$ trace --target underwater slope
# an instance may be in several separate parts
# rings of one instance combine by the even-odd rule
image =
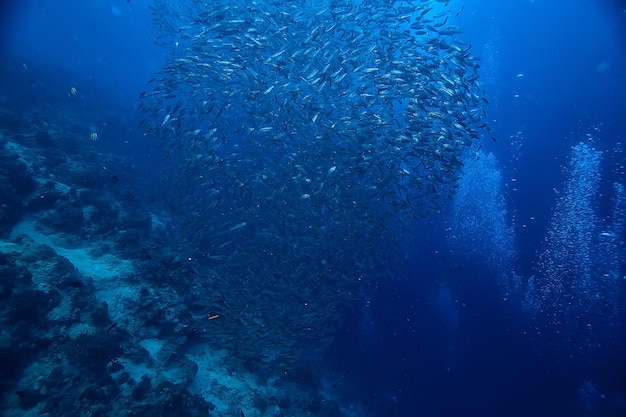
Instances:
[[[228,326],[228,321],[215,318],[199,287],[200,278],[187,256],[190,252],[171,225],[171,216],[150,198],[145,184],[140,184],[123,156],[106,153],[85,134],[90,128],[81,121],[86,115],[76,111],[71,100],[53,107],[31,108],[27,116],[4,109],[0,110],[0,170],[3,226],[0,241],[0,387],[0,410],[4,416],[52,415],[156,415],[241,415],[274,415],[281,410],[295,415],[332,413],[340,407],[337,398],[326,400],[311,378],[294,377],[279,371],[258,372],[257,368],[223,348],[210,348],[205,340],[219,327]]]

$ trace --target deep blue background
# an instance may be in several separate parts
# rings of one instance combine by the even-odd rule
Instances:
[[[437,217],[414,233],[428,235],[428,246],[407,248],[407,261],[396,281],[381,289],[350,318],[327,358],[329,369],[346,374],[346,384],[357,398],[367,394],[367,406],[385,409],[388,415],[412,416],[415,409],[429,415],[500,416],[577,415],[576,385],[583,378],[593,376],[615,391],[626,390],[626,370],[622,340],[604,358],[596,358],[591,367],[561,362],[525,336],[525,318],[503,308],[494,273],[479,259],[450,259]],[[463,38],[472,43],[474,54],[482,58],[481,76],[490,101],[489,117],[499,143],[485,142],[484,149],[495,154],[501,165],[506,203],[515,225],[518,274],[527,277],[533,274],[535,261],[553,211],[556,188],[563,186],[563,168],[571,145],[588,139],[605,152],[603,182],[624,181],[623,157],[615,151],[624,147],[626,124],[626,4],[617,1],[469,0],[449,2],[453,11],[465,7],[455,21],[467,31]],[[160,171],[155,158],[146,158],[155,148],[139,131],[138,96],[167,55],[152,42],[157,33],[152,25],[147,0],[92,0],[27,0],[2,3],[0,26],[2,56],[12,55],[23,65],[11,75],[21,82],[27,96],[36,97],[42,78],[57,80],[54,86],[46,85],[46,91],[58,91],[58,100],[65,99],[71,86],[78,88],[78,99],[90,108],[105,106],[119,117],[94,120],[107,151],[136,156],[146,171]],[[452,296],[447,309],[435,303],[443,285]]]

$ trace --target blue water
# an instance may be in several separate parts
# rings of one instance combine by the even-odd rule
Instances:
[[[237,372],[257,375],[259,386],[276,387],[271,400],[257,401],[254,407],[217,408],[216,415],[266,416],[274,406],[286,415],[307,410],[301,397],[320,395],[326,405],[309,406],[310,415],[429,416],[626,416],[626,193],[625,145],[626,137],[626,2],[604,0],[506,1],[452,0],[448,6],[455,23],[466,32],[459,37],[472,45],[472,54],[480,58],[480,82],[489,101],[487,118],[498,143],[485,136],[479,151],[476,145],[463,154],[464,169],[455,194],[443,201],[436,211],[415,222],[389,220],[389,236],[400,236],[401,245],[391,244],[378,252],[395,263],[387,269],[383,259],[370,274],[382,277],[345,304],[328,345],[301,356],[295,370],[232,365]],[[78,143],[30,151],[23,159],[42,157],[71,161],[85,151],[84,174],[69,179],[99,195],[95,200],[117,212],[122,205],[135,217],[121,226],[103,221],[99,229],[78,232],[64,206],[39,207],[29,202],[28,215],[58,232],[75,233],[74,247],[91,246],[99,233],[124,237],[98,250],[151,264],[135,280],[165,306],[160,314],[167,317],[167,295],[192,293],[207,282],[222,282],[181,266],[181,260],[210,255],[209,223],[194,222],[189,226],[185,205],[208,192],[176,178],[178,151],[171,140],[160,146],[155,132],[145,133],[139,95],[154,88],[150,81],[170,57],[148,7],[150,0],[39,1],[29,0],[0,5],[0,106],[5,114],[17,114],[31,122],[13,124],[2,118],[5,138],[45,122],[68,130]],[[4,343],[6,333],[23,341],[37,334],[24,335],[24,328],[44,328],[40,321],[7,310],[2,310],[3,356],[17,355],[16,364],[2,359],[2,411],[6,416],[42,409],[62,415],[79,415],[77,410],[116,401],[113,394],[84,395],[68,392],[69,404],[62,401],[63,393],[50,382],[46,389],[57,396],[24,393],[26,369],[47,351]],[[135,340],[161,339],[190,359],[209,337],[193,335],[220,318],[191,325],[193,334],[153,315],[143,325],[163,328]],[[115,320],[114,314],[133,315],[151,303],[117,312],[109,300],[109,317],[100,323],[106,338],[122,328],[131,328],[130,319]],[[214,304],[204,308],[196,299],[187,306],[181,295],[177,320],[185,324],[184,309],[195,315],[227,315]],[[171,224],[156,238],[134,237],[152,215],[156,213]],[[2,218],[2,242],[16,242],[10,231],[26,218]],[[112,361],[95,370],[120,384]],[[66,337],[59,326],[49,334],[47,346]],[[300,388],[270,383],[277,373]],[[235,219],[226,227],[246,234],[249,228]],[[241,289],[249,284],[240,275],[227,285]],[[171,342],[174,330],[188,337],[189,343]],[[132,344],[136,334],[128,329],[123,343]],[[138,403],[152,397],[126,393]],[[52,108],[70,108],[61,118]],[[198,265],[217,269],[209,258]],[[22,177],[7,169],[2,178]],[[267,309],[280,316],[280,304]],[[59,220],[51,220],[50,210],[59,212]],[[142,407],[140,415],[158,415]],[[15,301],[2,290],[8,306]],[[163,115],[152,124],[165,126]],[[26,191],[15,199],[31,199]],[[227,146],[238,147],[237,136]],[[244,196],[232,207],[246,204]],[[268,320],[255,316],[252,323]],[[342,231],[359,227],[348,224]]]

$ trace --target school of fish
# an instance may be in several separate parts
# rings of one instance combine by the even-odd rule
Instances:
[[[325,347],[341,325],[344,317],[362,297],[391,277],[402,231],[439,208],[442,201],[451,195],[462,172],[462,154],[492,132],[486,122],[485,99],[478,77],[479,60],[471,54],[471,46],[459,39],[462,30],[451,23],[459,12],[443,1],[339,0],[310,1],[280,0],[182,0],[176,2],[153,0],[152,7],[158,43],[167,49],[167,62],[151,83],[153,89],[140,94],[140,109],[147,115],[142,125],[147,135],[156,136],[176,169],[169,177],[178,193],[171,199],[183,218],[179,226],[199,255],[198,297],[218,319],[211,321],[211,341],[255,361],[288,364],[302,358],[302,352]]]

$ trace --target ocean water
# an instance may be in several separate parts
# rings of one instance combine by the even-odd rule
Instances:
[[[30,0],[0,4],[0,416],[144,415],[273,417],[278,416],[626,416],[626,156],[624,152],[626,125],[626,2],[615,1],[341,0],[298,1]]]

